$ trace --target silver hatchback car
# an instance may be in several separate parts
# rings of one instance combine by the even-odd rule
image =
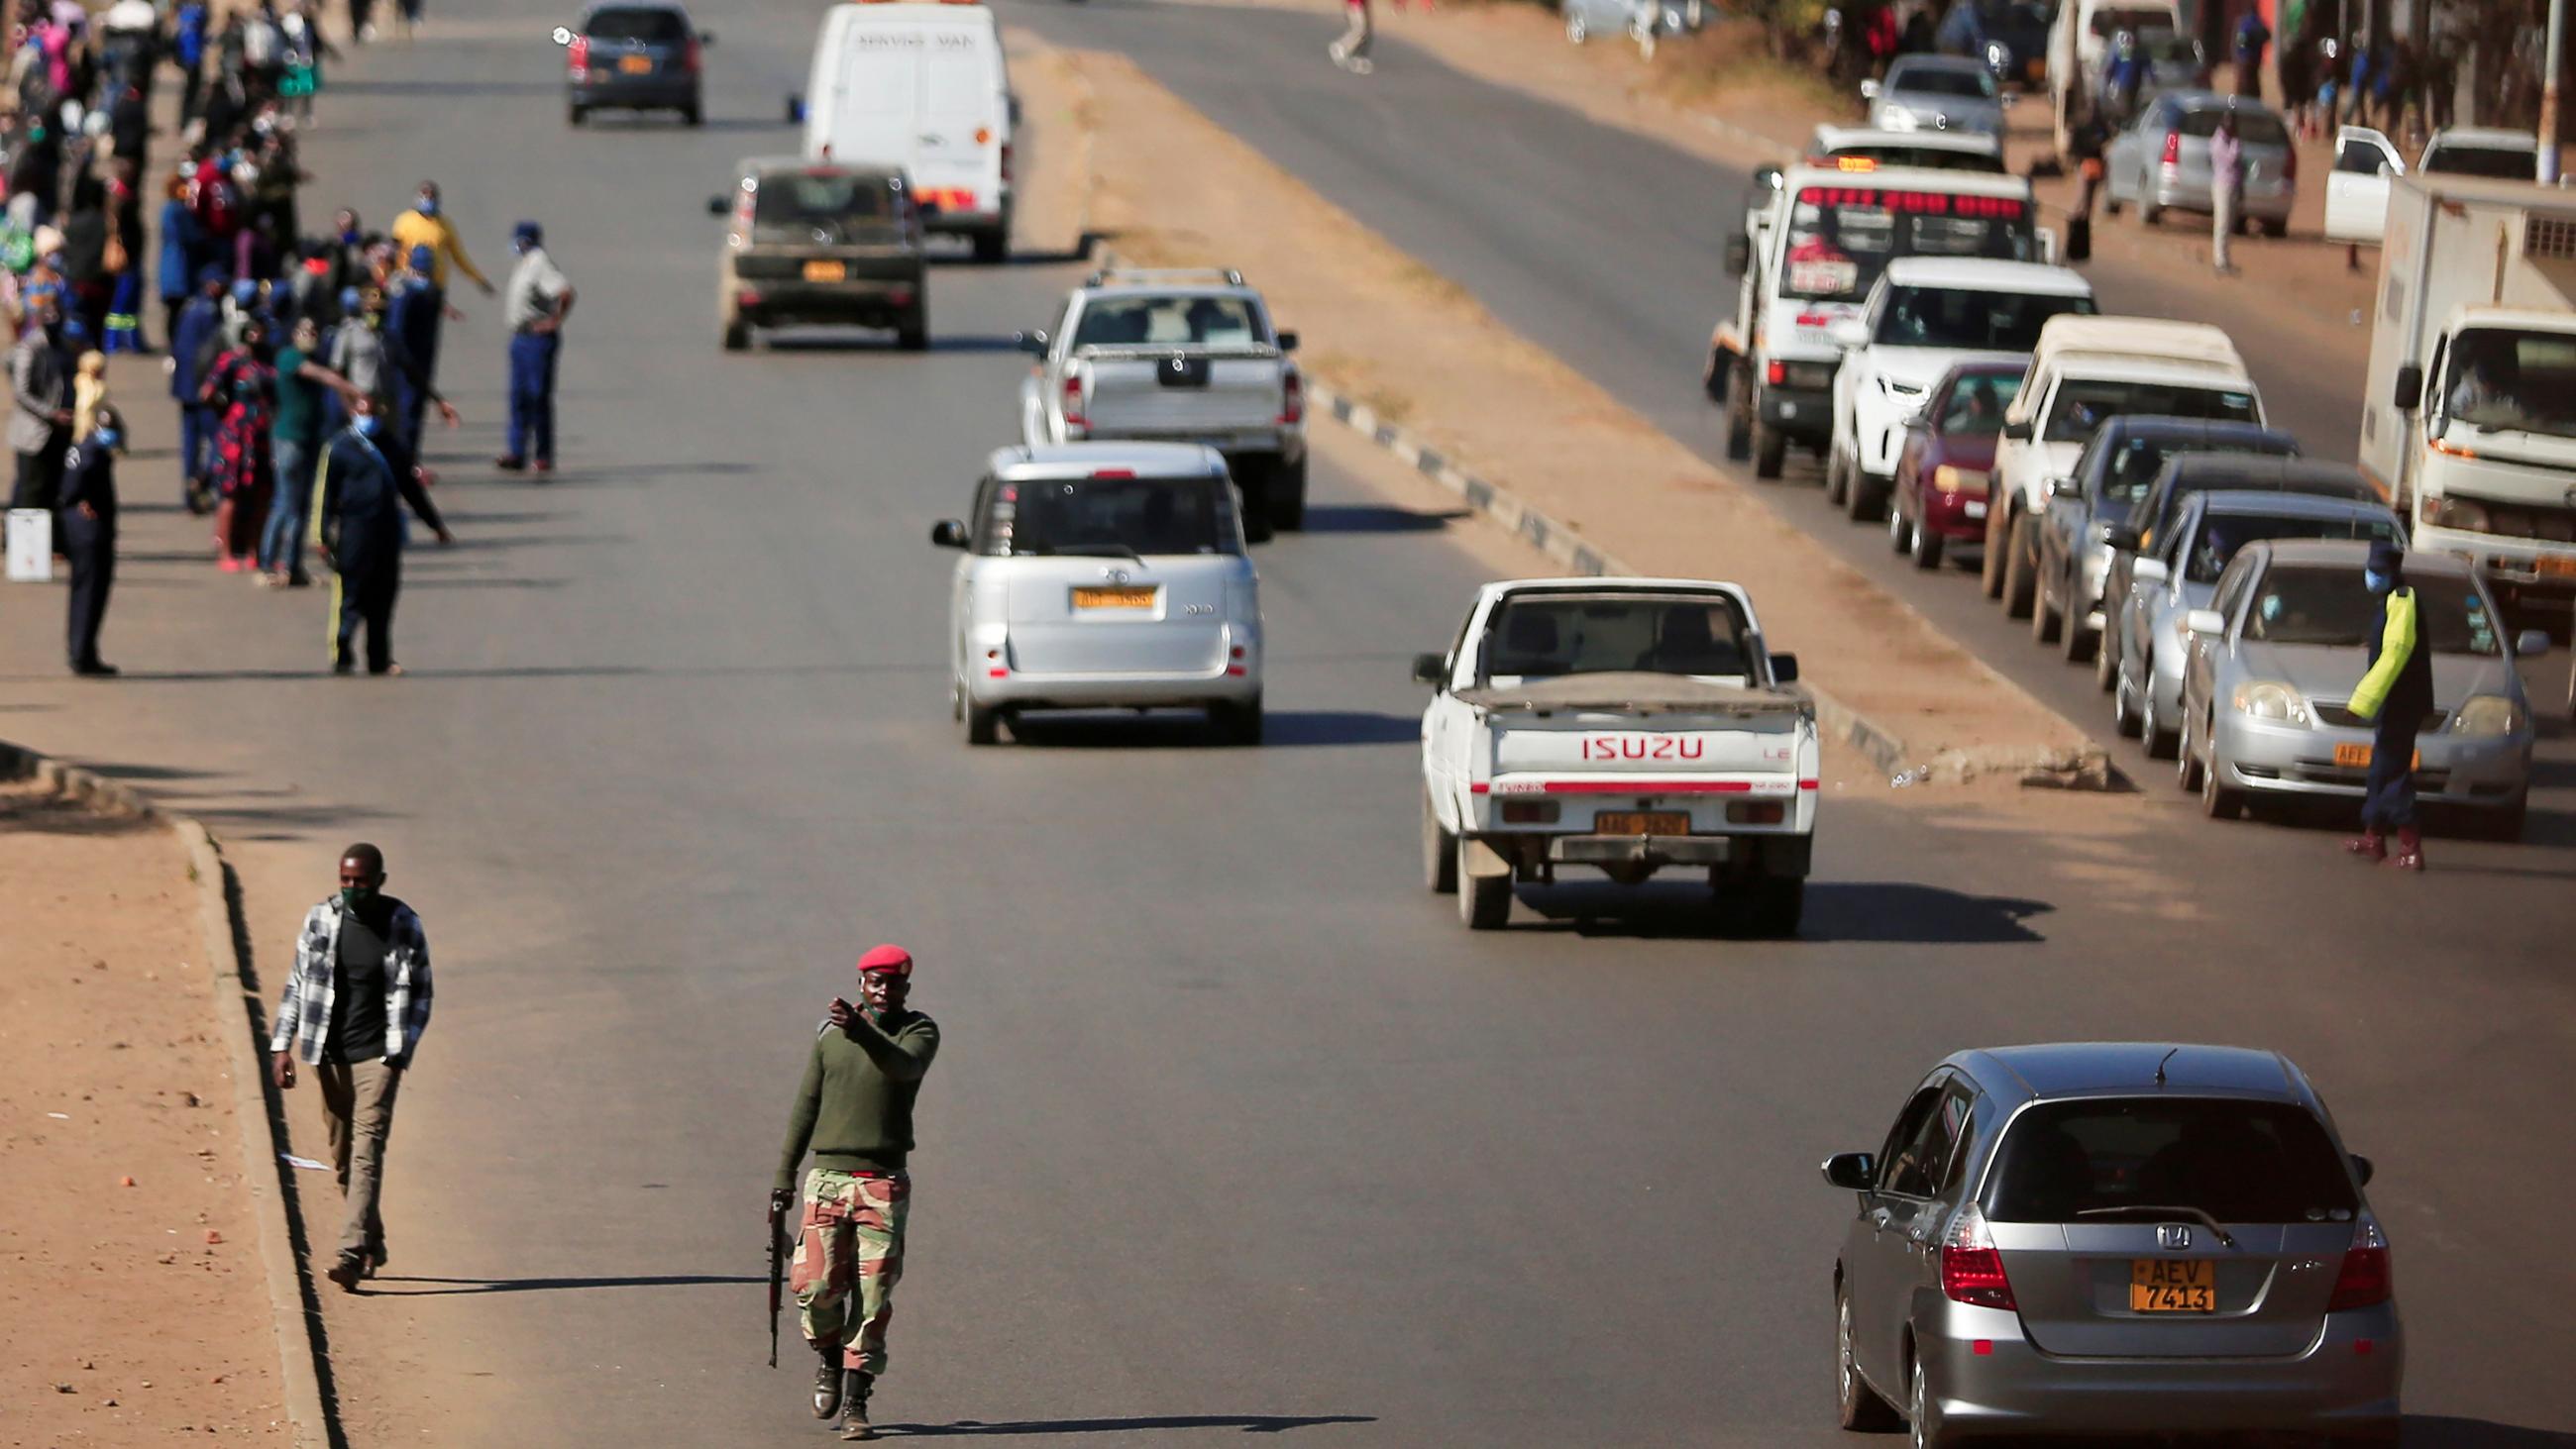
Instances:
[[[998,726],[1029,710],[1201,707],[1227,742],[1256,745],[1262,735],[1262,657],[1258,578],[1246,548],[1233,487],[1221,454],[1200,444],[1077,443],[1001,449],[992,454],[977,488],[971,520],[941,520],[930,532],[934,544],[965,551],[953,573],[951,600],[952,709],[970,745],[994,743]]]
[[[2323,1102],[2298,1068],[2276,1052],[2168,1043],[2076,1043],[1964,1051],[1939,1064],[1911,1094],[1877,1153],[1845,1152],[1825,1161],[1825,1179],[1858,1199],[1834,1272],[1840,1423],[1851,1430],[1909,1425],[1921,1449],[1979,1436],[2175,1435],[2276,1430],[2323,1434],[2334,1444],[2393,1446],[2397,1441],[2404,1351],[2386,1235],[2362,1194],[2372,1164],[2346,1152]]]

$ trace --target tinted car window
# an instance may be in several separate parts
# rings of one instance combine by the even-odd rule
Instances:
[[[2287,133],[2277,117],[2266,111],[2238,107],[2231,110],[2236,115],[2239,141],[2247,145],[2288,146]],[[2228,108],[2206,107],[2182,113],[2179,129],[2183,135],[2204,139],[2214,134],[2220,117],[2228,112]]]
[[[1141,555],[1234,553],[1230,483],[1223,479],[1089,478],[1001,484],[993,493],[990,516],[978,533],[986,553],[1019,556],[1128,551]]]
[[[1084,309],[1074,346],[1157,346],[1176,345],[1247,346],[1263,341],[1257,314],[1244,298],[1228,296],[1097,297]]]
[[[2253,392],[2243,389],[2198,387],[2184,384],[2103,379],[2069,379],[2058,386],[2043,435],[2050,442],[2083,442],[2102,422],[2113,416],[2139,414],[2245,422],[2259,421]]]
[[[689,26],[685,15],[675,10],[649,7],[621,7],[598,10],[588,18],[584,33],[594,40],[630,40],[661,44],[677,44],[689,38]]]
[[[1529,596],[1508,600],[1492,620],[1484,666],[1486,676],[1531,679],[1590,673],[1643,672],[1722,677],[1746,675],[1749,657],[1743,621],[1732,601],[1723,597],[1661,598],[1553,598]]]
[[[2530,181],[2535,178],[2537,161],[2534,151],[2468,146],[2445,146],[2437,149],[2423,164],[2422,170],[2430,173],[2453,174],[2495,179]]]
[[[895,193],[886,178],[827,171],[763,175],[755,195],[754,224],[759,227],[835,228],[893,225],[896,215]]]
[[[1975,98],[1991,97],[1994,93],[1993,81],[1982,69],[1970,70],[1963,67],[1900,67],[1888,78],[1887,89],[1897,92]]]
[[[2005,410],[2017,393],[2022,378],[2020,373],[1984,375],[1973,374],[1960,378],[1943,397],[1939,417],[1939,431],[1945,435],[1977,437],[1999,436]]]
[[[2097,1099],[2042,1103],[2018,1115],[1999,1148],[1985,1190],[1984,1211],[1995,1221],[2064,1223],[2107,1210],[2153,1207],[2197,1207],[2223,1222],[2246,1224],[2349,1221],[2358,1205],[2348,1174],[2330,1138],[2313,1116],[2295,1105],[2249,1101],[2160,1097]]]
[[[1945,1092],[1917,1119],[1910,1110],[1910,1130],[1890,1154],[1881,1172],[1880,1189],[1891,1194],[1921,1198],[1932,1197],[1945,1180],[1964,1120],[1965,1102],[1956,1093]]]
[[[2049,318],[2060,315],[2093,315],[2097,309],[2090,297],[2032,295],[1954,288],[1906,287],[1891,289],[1875,338],[1890,345],[2027,352],[2035,348],[2040,328]]]
[[[2273,643],[2365,647],[2379,616],[2379,601],[2364,589],[2357,568],[2329,568],[2311,565],[2284,565],[2267,570],[2256,589],[2245,627],[2246,638]],[[2493,657],[2500,652],[2499,631],[2483,597],[2466,578],[2441,577],[2422,582],[2409,581],[2416,595],[2419,635],[2434,652]]]
[[[2204,515],[2184,559],[2186,580],[2195,583],[2213,583],[2246,543],[2267,539],[2351,539],[2400,541],[2392,519],[2292,517],[2223,513]]]
[[[2034,260],[2038,252],[2030,206],[2023,200],[1871,186],[1803,187],[1791,209],[1785,244],[1783,297],[1854,300],[1865,296],[1891,258],[1910,255],[1979,257],[2009,260]]]

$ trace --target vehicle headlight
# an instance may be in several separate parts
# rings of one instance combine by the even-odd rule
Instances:
[[[1881,128],[1892,131],[1912,131],[1919,127],[1919,120],[1911,111],[1901,108],[1891,107],[1884,110],[1879,117]]]
[[[2311,726],[2313,721],[2307,706],[2296,690],[2286,683],[2270,681],[2254,681],[2240,684],[2235,689],[2232,702],[2235,711],[2253,718],[2288,723],[2303,727]]]
[[[1989,66],[1998,70],[2007,68],[2010,61],[2009,48],[2000,42],[1989,42],[1985,48],[1984,55]]]
[[[1935,468],[1932,481],[1935,490],[1944,493],[1967,491],[1984,492],[1988,488],[1989,476],[1988,472],[1960,468],[1952,465],[1943,464]]]
[[[2519,735],[2527,729],[2527,717],[2520,702],[2507,696],[2479,695],[2470,698],[2456,711],[2448,727],[2449,733],[2472,738],[2495,738]]]

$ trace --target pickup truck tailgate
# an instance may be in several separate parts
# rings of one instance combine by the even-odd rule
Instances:
[[[1787,691],[1738,688],[1671,676],[1614,674],[1545,681],[1532,686],[1483,688],[1460,695],[1483,712],[1490,738],[1488,791],[1496,796],[1687,796],[1787,795],[1814,789],[1811,735],[1812,704]]]
[[[1079,361],[1087,375],[1086,410],[1092,436],[1194,435],[1270,427],[1276,424],[1282,408],[1282,361],[1275,352],[1224,353],[1198,349],[1087,352]]]

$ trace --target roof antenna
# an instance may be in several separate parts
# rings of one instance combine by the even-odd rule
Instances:
[[[2165,1066],[2179,1051],[2181,1047],[2177,1046],[2168,1050],[2159,1061],[2154,1076],[2154,1085],[2161,1088],[2167,1085]]]

